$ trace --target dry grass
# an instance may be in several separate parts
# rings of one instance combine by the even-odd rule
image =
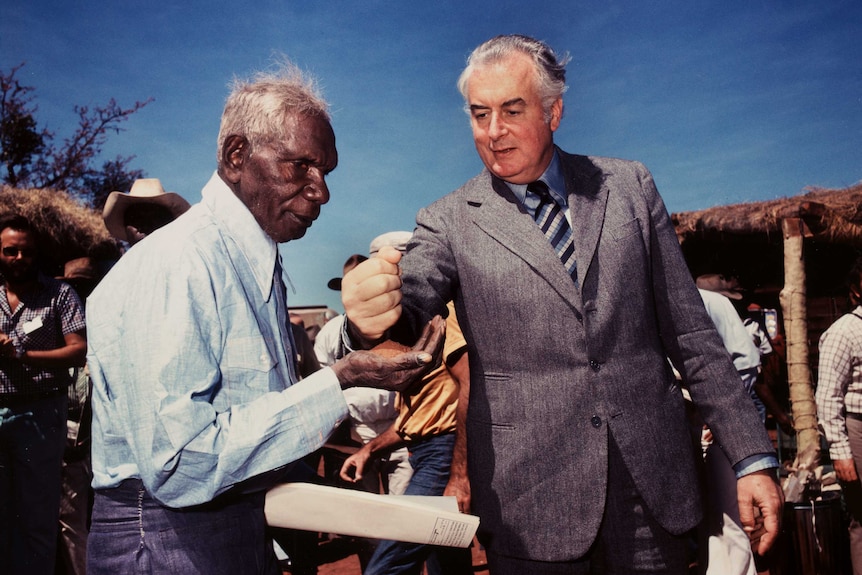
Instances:
[[[782,220],[788,218],[800,218],[804,220],[814,235],[828,241],[859,245],[862,228],[862,182],[853,186],[838,190],[811,188],[799,195],[767,201],[720,206],[702,210],[672,214],[672,220],[681,241],[704,234],[778,234],[780,238]]]
[[[40,251],[44,271],[51,275],[61,275],[63,263],[71,259],[88,256],[101,260],[117,259],[119,255],[118,247],[106,229],[100,213],[78,203],[63,191],[36,189],[18,189],[3,185],[0,189],[0,217],[14,212],[23,215],[29,219],[40,232]]]

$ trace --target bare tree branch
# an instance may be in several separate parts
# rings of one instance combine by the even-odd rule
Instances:
[[[120,157],[97,168],[94,163],[100,155],[110,133],[120,133],[123,129],[120,124],[154,100],[136,101],[132,107],[124,108],[112,98],[107,105],[91,109],[87,106],[75,106],[74,111],[78,117],[78,126],[74,133],[58,147],[53,144],[54,134],[45,129],[38,130],[35,118],[36,108],[33,104],[33,88],[21,85],[15,76],[24,63],[12,69],[8,74],[0,72],[0,146],[0,180],[16,187],[65,190],[73,196],[92,204],[96,193],[100,193],[106,182],[127,181],[130,176],[141,177],[144,173],[139,169],[127,173],[127,167],[134,156],[124,158]]]

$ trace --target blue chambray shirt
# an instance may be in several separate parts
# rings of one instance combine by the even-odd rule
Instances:
[[[340,385],[329,367],[296,384],[291,381],[291,350],[286,334],[286,314],[272,285],[278,247],[216,173],[202,190],[202,201],[172,223],[153,233],[126,253],[89,297],[87,310],[88,360],[93,382],[93,486],[97,489],[115,487],[126,478],[140,478],[151,495],[167,506],[182,507],[205,503],[242,481],[290,463],[322,446],[329,434],[345,418],[347,411]]]

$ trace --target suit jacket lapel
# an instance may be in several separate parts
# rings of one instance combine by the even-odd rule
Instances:
[[[573,237],[580,284],[583,286],[594,254],[597,248],[604,221],[608,192],[602,172],[587,157],[567,154],[558,149],[560,154],[567,184],[568,201],[573,231]]]
[[[582,306],[580,296],[574,283],[544,235],[514,196],[506,184],[486,171],[481,177],[473,180],[473,184],[468,191],[468,203],[475,208],[471,213],[473,222],[486,233],[533,268],[540,277],[544,278],[553,289],[580,313]]]

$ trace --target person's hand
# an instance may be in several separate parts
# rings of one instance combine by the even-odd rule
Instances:
[[[9,336],[4,333],[0,332],[0,357],[9,357],[13,358],[16,356],[16,352],[13,341]]]
[[[841,459],[833,460],[833,465],[838,479],[844,482],[852,482],[858,480],[858,475],[853,458],[849,459]]]
[[[417,342],[410,350],[392,357],[387,357],[371,351],[354,351],[335,363],[331,366],[343,389],[356,386],[370,387],[400,392],[408,389],[418,382],[433,369],[440,365],[445,337],[445,321],[439,316],[435,316],[425,327]]]
[[[362,479],[362,474],[371,454],[371,450],[367,448],[368,443],[355,453],[349,456],[344,462],[340,471],[340,477],[347,481],[355,483]]]
[[[444,490],[444,496],[455,496],[456,498],[459,512],[464,513],[469,513],[471,509],[471,489],[469,479],[466,475],[452,473]]]
[[[342,280],[342,301],[349,324],[352,329],[351,335],[357,335],[369,341],[379,341],[401,316],[401,278],[398,263],[401,258],[401,252],[390,246],[384,246],[376,256],[361,263],[345,275]]]
[[[784,434],[792,437],[796,435],[796,431],[794,427],[791,419],[785,414],[780,414],[784,416],[777,418],[777,423]]]
[[[750,535],[759,533],[760,539],[755,552],[764,556],[774,543],[779,533],[781,516],[784,500],[784,495],[775,477],[773,470],[760,470],[744,476],[737,480],[737,495],[741,522],[745,531]]]

